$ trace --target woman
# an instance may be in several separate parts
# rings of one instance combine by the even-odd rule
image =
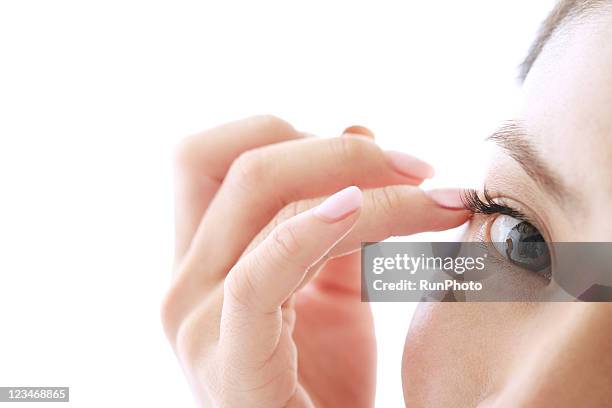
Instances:
[[[264,116],[227,124],[187,139],[178,151],[175,277],[162,311],[166,332],[197,397],[203,406],[253,407],[372,406],[375,387],[375,340],[369,305],[360,301],[360,242],[451,228],[470,220],[464,241],[482,236],[491,241],[491,225],[502,217],[526,216],[530,229],[547,241],[610,241],[612,230],[607,211],[612,192],[609,181],[612,171],[612,14],[612,1],[561,1],[546,21],[522,69],[524,102],[522,112],[491,138],[499,146],[484,183],[493,201],[487,202],[482,193],[466,207],[459,188],[424,192],[416,186],[434,173],[429,165],[404,153],[381,151],[366,128],[352,127],[339,138],[320,140],[299,132],[280,119]],[[607,303],[424,303],[419,306],[406,340],[402,373],[406,406],[427,407],[513,406],[595,407],[612,405],[612,307]],[[526,271],[523,285],[529,285],[536,279]]]

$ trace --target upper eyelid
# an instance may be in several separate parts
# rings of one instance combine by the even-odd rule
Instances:
[[[503,201],[503,197],[494,197],[485,186],[482,191],[482,195],[484,196],[484,200],[480,198],[479,192],[475,190],[464,190],[462,194],[462,199],[466,208],[474,214],[492,215],[499,214],[507,215],[518,219],[522,221],[526,221],[540,229],[538,226],[539,222],[530,217],[522,211],[512,206],[507,204]]]
[[[479,193],[475,190],[464,190],[462,194],[462,200],[466,208],[474,214],[503,214],[511,216],[521,220],[531,222],[530,217],[526,216],[523,212],[512,207],[499,199],[499,201],[495,201],[495,199],[485,187],[482,192],[485,200],[481,199]]]
[[[504,202],[504,196],[493,196],[485,185],[482,191],[485,200],[480,199],[479,191],[473,190],[463,190],[462,194],[462,198],[467,209],[474,214],[482,214],[485,216],[497,215],[499,214],[508,215],[529,223],[536,227],[542,234],[548,242],[552,242],[552,236],[544,224],[537,218],[531,217],[524,212]],[[468,194],[475,195],[480,205],[475,208],[472,207],[472,203],[466,200]],[[481,210],[486,209],[486,211]]]

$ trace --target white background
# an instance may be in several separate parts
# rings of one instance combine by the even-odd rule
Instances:
[[[431,2],[343,1],[218,1],[0,1],[0,385],[71,386],[71,405],[84,407],[133,406],[192,406],[192,398],[159,324],[159,301],[168,283],[172,252],[171,147],[182,137],[228,120],[269,112],[285,118],[300,129],[324,136],[336,136],[348,125],[361,124],[375,130],[380,145],[417,154],[435,164],[438,176],[429,186],[465,186],[476,182],[485,159],[479,143],[501,120],[511,117],[517,101],[516,68],[552,1],[435,1]],[[413,306],[409,304],[374,304],[379,348],[377,407],[403,407],[400,370],[401,353]]]

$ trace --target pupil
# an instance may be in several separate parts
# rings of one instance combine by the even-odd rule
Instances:
[[[550,257],[548,248],[542,235],[533,225],[524,221],[513,227],[506,237],[507,249],[508,258],[514,263],[521,267],[534,271],[540,271],[550,265]]]

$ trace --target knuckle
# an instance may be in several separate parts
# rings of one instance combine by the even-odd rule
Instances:
[[[175,343],[176,352],[179,357],[182,361],[188,362],[192,361],[197,358],[197,350],[195,338],[194,333],[194,329],[193,324],[190,324],[188,320],[182,323],[177,332]]]
[[[219,128],[214,128],[201,133],[189,136],[184,138],[175,145],[173,155],[175,166],[180,169],[184,168],[190,169],[201,164],[207,160],[202,157],[203,151],[202,147],[208,145],[213,138],[219,137],[219,133],[214,130]],[[287,122],[273,115],[257,115],[245,119],[242,124],[256,131],[265,131],[280,135],[290,135],[298,132]],[[210,152],[207,154],[214,154],[214,152]]]
[[[261,230],[259,236],[254,240],[254,244],[258,244],[271,234],[272,231],[286,221],[301,213],[310,209],[317,205],[322,200],[312,199],[306,199],[304,200],[294,201],[284,206],[268,224]]]
[[[223,300],[223,292],[219,291],[218,295],[201,302],[194,308],[189,311],[177,327],[174,344],[177,354],[183,361],[192,362],[198,360],[205,361],[218,341],[219,337],[219,326]]]
[[[212,128],[203,132],[185,137],[174,146],[173,153],[173,159],[175,168],[180,171],[200,171],[206,168],[210,155],[215,154],[215,149],[209,148],[215,139],[219,137],[218,128]]]
[[[200,319],[196,314],[193,314],[182,322],[176,335],[176,341],[175,346],[177,354],[183,362],[190,363],[197,361],[206,361],[202,358],[206,350],[206,344],[203,340],[205,328],[202,327]]]
[[[171,340],[175,337],[176,331],[176,327],[178,323],[178,307],[180,296],[174,285],[165,295],[162,300],[160,308],[160,316],[163,327],[167,337]]]
[[[257,292],[257,287],[256,282],[253,281],[253,276],[249,271],[256,267],[255,265],[251,265],[245,270],[232,270],[224,282],[224,295],[230,298],[234,306],[240,309],[249,310],[254,306],[254,302],[252,300]]]
[[[228,179],[233,183],[245,187],[250,187],[265,180],[265,174],[267,170],[266,162],[263,159],[261,152],[256,149],[244,152],[233,162],[228,173]]]
[[[294,201],[284,206],[276,215],[266,227],[264,231],[267,237],[277,229],[286,221],[303,211],[301,208],[302,206],[300,201]]]
[[[274,246],[275,255],[283,262],[292,262],[300,252],[300,244],[294,227],[290,224],[285,223],[274,229],[271,235]]]
[[[178,142],[174,147],[173,156],[175,166],[179,169],[188,169],[192,168],[195,164],[196,160],[194,150],[194,146],[195,142],[193,136],[187,137]]]
[[[318,204],[318,201],[314,199],[305,199],[291,202],[283,207],[278,213],[274,220],[276,226],[280,225],[283,222],[303,212],[308,210]]]
[[[203,307],[213,313],[215,309],[215,304],[219,303],[219,299],[222,299],[222,294],[220,286],[217,282],[205,280],[194,280],[189,278],[179,270],[170,287],[162,298],[159,311],[161,323],[165,333],[170,343],[175,344],[179,330],[185,321],[194,310]]]
[[[372,212],[376,215],[377,223],[377,227],[385,237],[393,236],[403,231],[400,223],[398,223],[398,219],[404,219],[406,214],[402,214],[402,203],[405,199],[403,196],[404,186],[387,186],[372,191],[370,200],[372,208]]]
[[[371,143],[360,138],[348,137],[339,137],[330,139],[331,147],[332,152],[340,158],[344,162],[349,161],[360,161],[365,159],[368,155]]]
[[[282,119],[276,116],[268,114],[264,114],[260,115],[253,116],[247,119],[247,123],[256,128],[261,128],[276,132],[291,132],[295,130],[289,123]]]
[[[380,211],[385,215],[390,216],[394,214],[396,210],[399,206],[401,199],[397,189],[392,186],[385,186],[379,190],[379,194],[375,194],[375,203]]]
[[[281,210],[277,216],[278,223],[289,219],[297,215],[304,210],[302,201],[293,201],[288,204]]]

